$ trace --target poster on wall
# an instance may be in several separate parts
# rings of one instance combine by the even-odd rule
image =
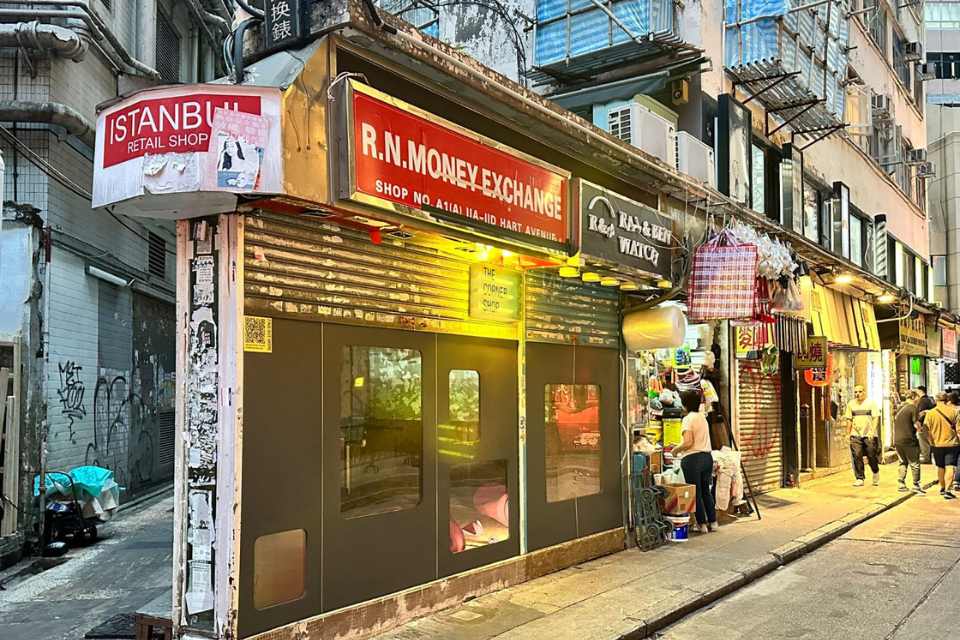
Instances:
[[[343,98],[336,102],[347,107],[338,114],[346,151],[340,159],[339,186],[340,197],[381,209],[422,217],[426,214],[445,221],[484,229],[533,244],[565,251],[570,237],[569,173],[355,81],[342,83]]]
[[[677,246],[672,229],[672,220],[669,215],[582,179],[575,181],[574,190],[578,195],[580,211],[580,249],[585,256],[607,260],[621,266],[629,267],[656,275],[667,280],[672,280],[672,258]]]
[[[203,84],[145,90],[118,102],[100,112],[97,123],[92,205],[96,208],[154,194],[199,193],[281,193],[282,165],[280,146],[280,90],[275,88]],[[228,202],[232,199],[207,200],[197,197],[181,204],[171,217],[203,214],[207,208],[219,211],[213,202]],[[144,207],[159,218],[168,211]]]
[[[941,336],[942,346],[942,356],[945,361],[953,363],[957,362],[958,358],[957,339],[957,332],[955,328],[943,327]]]

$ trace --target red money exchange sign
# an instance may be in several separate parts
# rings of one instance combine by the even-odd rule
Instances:
[[[467,223],[473,220],[537,239],[561,243],[568,241],[568,177],[561,172],[520,157],[520,153],[502,149],[485,140],[406,110],[358,90],[356,84],[352,103],[356,192],[422,210],[437,209],[463,217]]]

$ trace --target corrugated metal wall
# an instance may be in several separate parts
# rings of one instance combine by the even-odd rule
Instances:
[[[277,316],[486,337],[517,338],[517,325],[474,320],[469,318],[469,261],[445,254],[421,236],[399,241],[384,235],[381,245],[374,245],[368,234],[327,222],[298,217],[262,213],[246,217],[245,229],[245,312],[250,315]]]
[[[781,488],[782,478],[781,389],[780,375],[769,376],[761,374],[759,361],[737,360],[737,418],[739,437],[737,443],[741,451],[744,469],[755,492],[760,493]]]
[[[582,283],[577,279],[563,279],[550,272],[534,270],[527,273],[526,282],[526,337],[529,341],[619,348],[619,294],[617,289]]]

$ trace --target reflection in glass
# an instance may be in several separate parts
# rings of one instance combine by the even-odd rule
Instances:
[[[507,464],[505,460],[475,463],[464,463],[450,467],[450,492],[449,505],[450,515],[449,530],[450,552],[456,553],[481,547],[509,539],[508,495],[507,490]]]
[[[601,440],[599,408],[600,390],[598,385],[547,384],[545,388],[546,474],[547,502],[555,502],[600,493]]]
[[[306,533],[302,528],[270,534],[258,537],[254,544],[254,606],[258,609],[262,609],[296,600],[302,597],[305,591]]]
[[[413,508],[421,498],[422,387],[421,353],[412,350],[375,347],[351,346],[343,348],[341,372],[341,513],[350,518]]]
[[[472,370],[455,370],[450,370],[448,378],[449,387],[448,396],[449,418],[445,424],[438,425],[439,454],[453,460],[471,460],[475,458],[475,450],[479,443],[480,407],[480,383],[479,372]]]

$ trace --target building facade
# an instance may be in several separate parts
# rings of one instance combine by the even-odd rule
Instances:
[[[849,438],[840,417],[857,383],[882,406],[884,443],[901,391],[928,381],[956,318],[930,304],[925,185],[933,170],[924,158],[921,17],[913,7],[837,2],[782,4],[751,15],[753,3],[659,3],[436,6],[403,5],[404,22],[357,0],[307,4],[299,35],[285,9],[298,3],[276,0],[248,22],[244,58],[221,82],[142,90],[103,109],[97,124],[94,202],[134,216],[177,219],[177,424],[173,621],[177,635],[248,637],[289,633],[312,637],[365,633],[640,541],[646,525],[633,498],[632,446],[648,436],[665,458],[677,441],[679,414],[659,387],[716,381],[717,449],[735,439],[756,493],[800,482],[810,473],[849,466]],[[698,303],[689,272],[696,257],[730,245],[763,253],[762,272],[745,258],[747,303],[722,312]],[[124,123],[163,104],[169,111],[200,103],[202,126],[217,147],[168,143],[158,166],[142,146],[129,147]],[[692,329],[680,331],[685,307]]]
[[[85,464],[109,468],[129,496],[172,479],[174,424],[173,399],[175,378],[174,313],[175,236],[172,224],[128,219],[107,211],[91,212],[94,136],[97,106],[132,90],[159,83],[190,82],[213,78],[222,67],[218,47],[228,28],[226,17],[207,13],[203,2],[93,0],[80,3],[4,3],[0,37],[0,145],[5,163],[3,219],[0,228],[0,365],[9,372],[0,396],[7,401],[3,448],[3,551],[15,553],[39,533],[32,483],[40,471],[66,471]]]

